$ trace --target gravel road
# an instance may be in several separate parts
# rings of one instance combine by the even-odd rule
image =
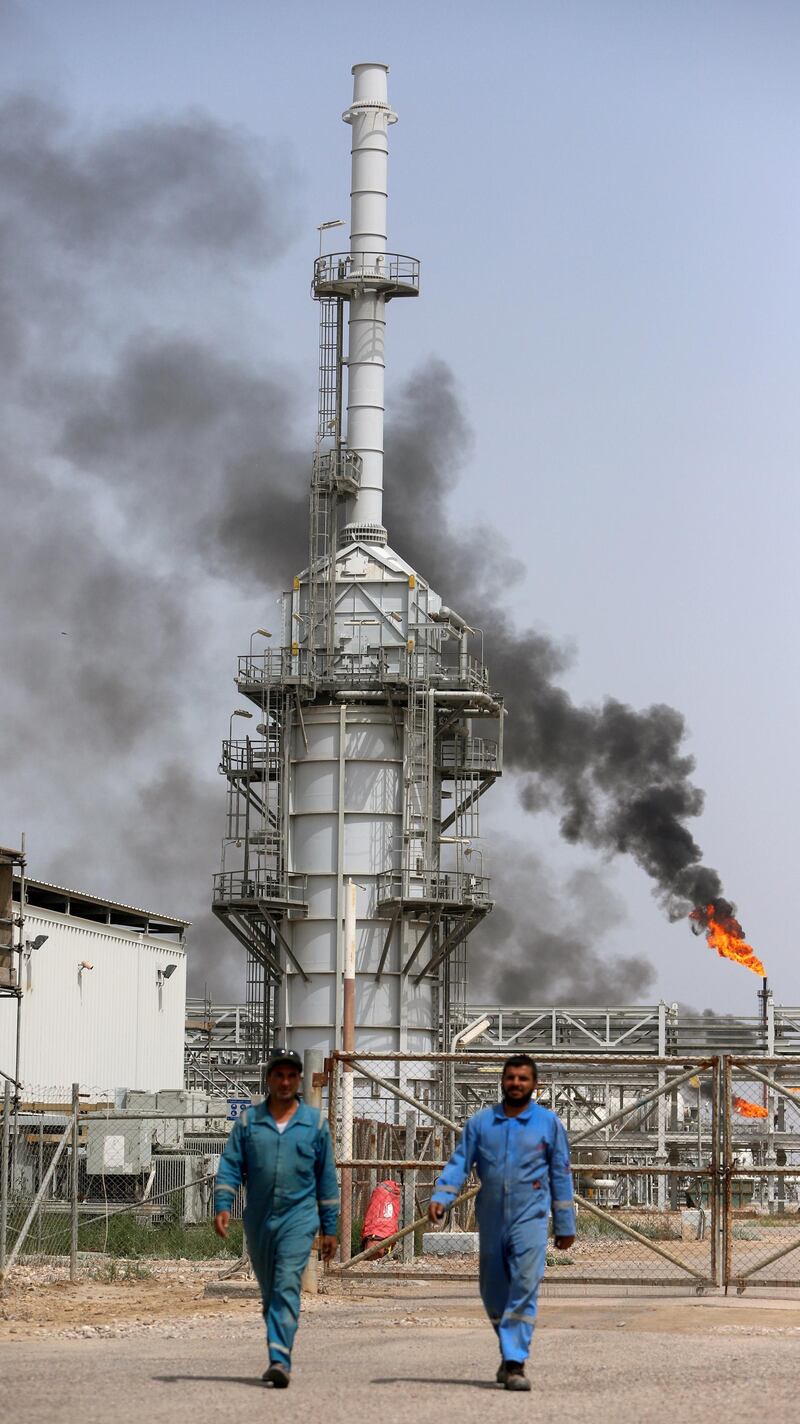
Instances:
[[[796,1355],[800,1330],[799,1305],[688,1300],[552,1300],[543,1302],[530,1373],[534,1388],[530,1395],[509,1395],[492,1383],[497,1361],[493,1334],[481,1320],[473,1287],[416,1286],[391,1294],[363,1294],[316,1303],[300,1326],[292,1388],[278,1394],[259,1385],[264,1362],[261,1321],[245,1313],[159,1322],[120,1337],[50,1338],[5,1341],[2,1348],[3,1418],[10,1424],[194,1424],[200,1419],[222,1419],[229,1424],[276,1416],[282,1424],[308,1424],[312,1409],[329,1424],[355,1424],[365,1418],[395,1424],[435,1424],[457,1412],[458,1424],[516,1419],[524,1413],[541,1424],[585,1424],[587,1418],[613,1418],[616,1424],[686,1420],[691,1424],[716,1424],[721,1417],[735,1415],[736,1424],[763,1424],[767,1413],[792,1417],[796,1403]]]

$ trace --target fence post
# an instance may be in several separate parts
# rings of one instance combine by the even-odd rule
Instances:
[[[342,1045],[345,1052],[353,1052],[355,1048],[355,979],[357,922],[356,913],[356,884],[349,878],[345,886],[345,912]],[[352,1253],[352,1217],[353,1173],[350,1167],[341,1170],[340,1253],[340,1262],[348,1261]],[[345,1162],[353,1159],[353,1063],[348,1061],[344,1065],[342,1084],[342,1154]]]
[[[44,1143],[43,1112],[39,1120],[38,1140],[37,1179],[37,1193],[41,1187],[44,1174]],[[43,1231],[42,1210],[40,1204],[37,1223],[37,1247],[40,1255],[42,1251]]]
[[[318,1111],[321,1124],[322,1120],[322,1091],[321,1082],[324,1060],[323,1053],[318,1050],[305,1050],[303,1058],[303,1099],[308,1106]],[[312,1249],[301,1280],[301,1290],[309,1294],[317,1294],[319,1286],[319,1264],[316,1240],[312,1245]]]
[[[403,1176],[403,1220],[405,1225],[415,1220],[416,1212],[416,1171],[405,1170]],[[416,1137],[416,1112],[408,1111],[405,1116],[405,1145],[404,1150],[406,1162],[415,1159]],[[403,1262],[414,1262],[415,1237],[413,1231],[403,1238]]]
[[[72,1124],[70,1186],[71,1217],[70,1264],[70,1280],[74,1283],[77,1279],[78,1228],[78,1155],[79,1133],[79,1084],[72,1083]]]
[[[10,1083],[6,1078],[4,1089],[2,1131],[2,1151],[0,1157],[0,1279],[5,1268],[8,1209],[9,1174],[10,1094]]]

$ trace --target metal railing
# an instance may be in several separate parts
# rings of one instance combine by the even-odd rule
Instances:
[[[447,905],[481,905],[490,901],[490,878],[459,871],[424,871],[417,873],[406,870],[383,872],[377,878],[377,902],[418,901]]]
[[[252,656],[239,655],[236,681],[240,690],[257,689],[285,684],[296,685],[316,679],[349,689],[361,687],[370,688],[407,684],[411,681],[430,685],[433,689],[484,692],[490,688],[487,669],[475,658],[466,657],[447,663],[438,648],[424,648],[409,652],[405,644],[372,647],[364,651],[328,653],[320,648],[310,651],[300,643]]]
[[[498,770],[498,743],[487,739],[471,737],[455,737],[443,740],[440,744],[439,755],[439,764],[442,770],[453,770],[463,772],[477,772],[492,773]]]
[[[506,1044],[534,1053],[538,1050],[619,1051],[668,1054],[734,1052],[772,1052],[789,1055],[800,1054],[800,1008],[775,1005],[769,999],[764,1016],[732,1015],[719,1016],[691,1014],[664,1002],[652,1005],[554,1006],[514,1006],[480,1003],[471,1004],[464,1010],[458,1028],[487,1017],[489,1022],[478,1043],[483,1048]]]
[[[313,463],[312,483],[320,489],[340,494],[356,494],[360,487],[362,459],[358,452],[339,446],[325,450],[318,451],[315,455]]]
[[[216,873],[213,878],[213,904],[223,904],[265,901],[289,907],[305,908],[307,892],[305,875],[293,875],[282,880],[237,870]]]
[[[259,737],[222,742],[221,772],[226,775],[249,775],[260,780],[265,770],[277,771],[280,767],[280,746],[276,736],[270,736],[269,743]]]
[[[418,259],[403,254],[367,251],[356,253],[348,252],[325,254],[316,259],[314,264],[313,289],[315,297],[335,293],[345,295],[362,284],[370,288],[388,288],[392,295],[415,295],[419,292],[420,274],[420,263]]]

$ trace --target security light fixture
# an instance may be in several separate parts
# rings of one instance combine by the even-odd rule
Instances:
[[[157,987],[161,987],[165,981],[169,979],[174,973],[178,965],[173,963],[167,965],[163,968],[158,968],[156,976]]]
[[[451,1046],[451,1052],[464,1047],[482,1035],[492,1025],[489,1016],[484,1016],[469,1025],[454,1037]]]
[[[38,951],[49,938],[48,934],[39,934],[35,939],[26,941],[24,947],[24,956],[26,960],[29,960],[34,952]]]

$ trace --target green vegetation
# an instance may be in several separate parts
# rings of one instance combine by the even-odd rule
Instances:
[[[150,1268],[138,1261],[125,1261],[119,1262],[113,1258],[108,1260],[90,1272],[90,1278],[103,1284],[133,1284],[152,1277],[152,1272]]]
[[[78,1250],[133,1261],[145,1258],[202,1260],[235,1259],[242,1254],[243,1242],[242,1222],[231,1221],[227,1242],[216,1236],[211,1221],[189,1226],[181,1222],[179,1204],[173,1201],[164,1220],[154,1222],[144,1217],[142,1208],[118,1211],[105,1218],[79,1216]],[[68,1213],[43,1213],[41,1236],[35,1220],[22,1249],[22,1257],[38,1255],[68,1255],[70,1250],[71,1227]],[[27,1203],[16,1202],[9,1213],[10,1241],[21,1228],[28,1211]]]

